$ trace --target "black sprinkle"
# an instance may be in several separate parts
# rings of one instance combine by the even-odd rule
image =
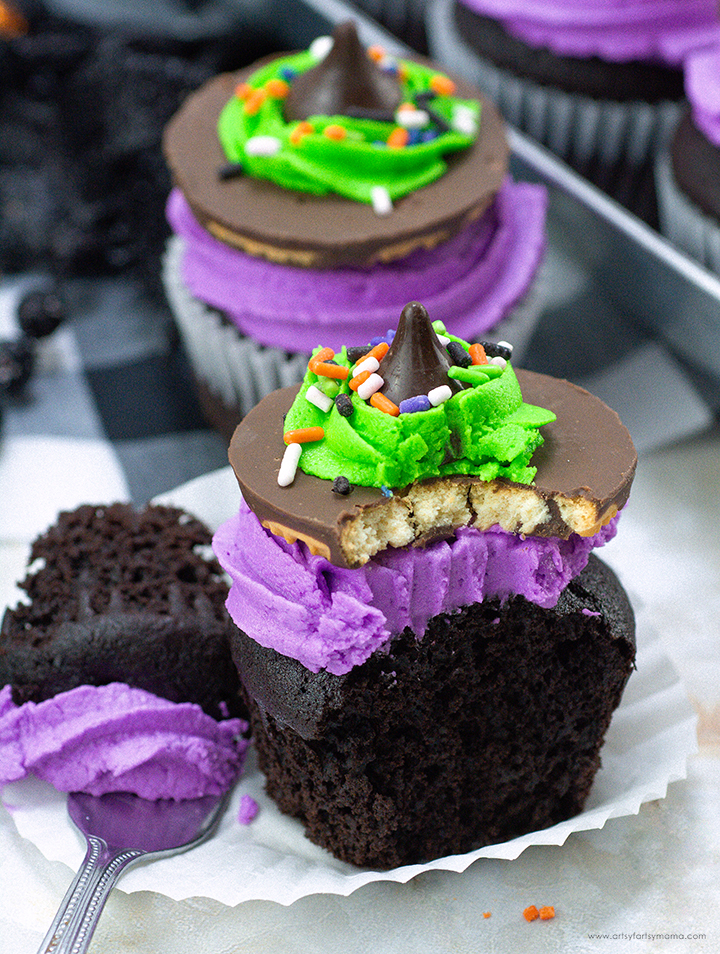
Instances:
[[[393,111],[369,108],[358,106],[351,106],[344,109],[344,114],[351,118],[372,120],[391,123],[395,121],[395,115]]]
[[[341,416],[348,417],[354,413],[354,406],[349,396],[344,393],[340,393],[335,398],[335,405],[338,412]]]
[[[490,357],[501,357],[506,360],[510,360],[512,356],[512,349],[496,343],[488,341],[481,341],[480,343],[483,347],[487,356]]]
[[[240,163],[229,163],[219,167],[217,174],[219,179],[223,181],[242,176],[244,173],[244,166]]]
[[[472,364],[472,360],[469,354],[459,342],[451,341],[447,344],[446,348],[452,360],[454,365],[466,368]]]
[[[352,487],[347,478],[343,476],[339,476],[334,479],[331,492],[342,495],[347,495],[352,491]]]
[[[333,359],[326,359],[323,363],[325,364],[338,366],[337,365],[337,361]]]
[[[364,346],[353,346],[346,349],[348,361],[352,364],[355,364],[371,350],[370,345]]]

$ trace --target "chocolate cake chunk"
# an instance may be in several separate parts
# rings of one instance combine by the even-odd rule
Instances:
[[[432,618],[422,639],[406,627],[388,646],[345,675],[314,674],[294,660],[265,648],[236,629],[232,651],[249,702],[254,740],[270,794],[283,811],[302,820],[308,837],[346,862],[385,869],[470,850],[555,824],[581,811],[598,767],[603,738],[635,662],[634,613],[614,573],[593,555],[585,569],[566,587],[554,609],[544,609],[516,595],[504,603],[492,599]]]
[[[196,702],[212,717],[241,714],[237,675],[230,656],[229,635],[231,624],[224,605],[228,590],[219,566],[210,551],[211,533],[200,521],[178,509],[152,505],[139,512],[126,503],[105,506],[85,505],[60,515],[57,523],[32,544],[28,577],[20,584],[29,600],[6,610],[0,631],[0,685],[12,684],[14,702],[41,701],[77,686],[123,682],[177,702]]]

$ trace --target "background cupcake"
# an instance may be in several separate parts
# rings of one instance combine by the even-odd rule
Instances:
[[[631,4],[608,0],[431,0],[427,12],[428,41],[432,55],[442,62],[452,62],[460,72],[489,92],[508,121],[535,138],[644,217],[653,218],[652,179],[647,162],[668,139],[683,101],[682,60],[686,50],[704,41],[719,25],[715,0],[637,0]]]
[[[685,86],[690,106],[683,114],[674,132],[668,149],[657,158],[656,175],[661,230],[673,242],[708,268],[720,273],[720,45],[696,52],[688,57],[685,64]]]
[[[545,191],[540,187],[512,182],[507,173],[508,146],[500,116],[474,87],[441,73],[429,61],[404,62],[361,46],[354,25],[348,22],[308,51],[263,61],[246,70],[217,77],[187,101],[165,130],[165,151],[175,184],[167,209],[174,236],[167,253],[164,281],[209,420],[229,434],[241,416],[264,394],[301,378],[310,352],[322,340],[330,345],[387,333],[404,302],[419,288],[433,317],[461,335],[493,334],[511,340],[520,351],[538,314],[535,278],[544,249]],[[323,103],[308,100],[309,89],[325,89]],[[276,148],[278,161],[257,151]],[[261,104],[256,122],[248,121],[259,99]],[[311,69],[317,71],[301,91]]]

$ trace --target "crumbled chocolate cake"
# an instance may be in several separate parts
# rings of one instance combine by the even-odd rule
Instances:
[[[248,697],[254,741],[269,792],[283,811],[302,820],[308,837],[349,863],[385,869],[467,851],[558,823],[580,812],[600,763],[602,740],[635,662],[634,616],[625,593],[612,571],[592,555],[586,569],[567,586],[554,609],[543,609],[521,597],[477,603],[453,615],[436,615],[420,640],[409,628],[394,638],[387,652],[379,652],[344,676],[310,672],[299,663],[263,647],[236,629],[232,650]]]
[[[224,606],[228,588],[210,549],[211,533],[200,521],[178,509],[152,505],[139,512],[126,503],[104,506],[85,505],[72,512],[61,513],[56,524],[33,543],[28,575],[20,585],[28,600],[6,610],[0,631],[0,685],[12,684],[14,702],[40,701],[80,685],[102,685],[119,681],[149,691],[173,701],[197,703],[212,716],[238,714],[237,676],[231,658],[229,644],[230,621]]]

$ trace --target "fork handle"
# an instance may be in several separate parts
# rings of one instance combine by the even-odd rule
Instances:
[[[84,860],[66,894],[54,919],[39,949],[37,954],[84,954],[87,950],[108,896],[121,872],[132,862],[146,854],[143,850],[114,851],[100,838],[88,834],[86,838],[88,846]]]

